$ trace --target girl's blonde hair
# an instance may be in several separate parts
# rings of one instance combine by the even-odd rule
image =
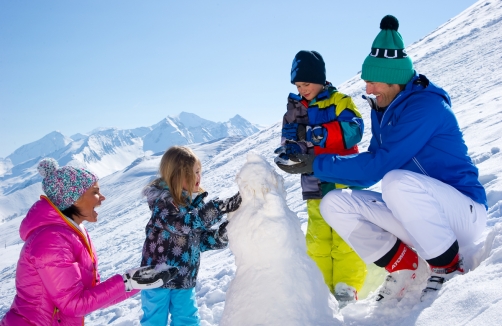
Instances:
[[[172,197],[175,204],[179,206],[186,206],[186,199],[183,195],[183,183],[185,180],[187,185],[195,185],[196,181],[196,176],[193,171],[196,164],[201,168],[201,162],[190,148],[181,146],[171,146],[164,154],[160,163],[159,172],[161,179],[168,185]],[[188,193],[188,199],[191,200],[193,187],[189,186],[186,190]]]

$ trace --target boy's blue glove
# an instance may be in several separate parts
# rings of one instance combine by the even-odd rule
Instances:
[[[325,147],[326,140],[328,135],[327,134],[327,129],[322,126],[315,126],[313,127],[307,127],[307,140],[313,143],[314,145],[319,146],[323,148]]]
[[[306,142],[295,142],[287,139],[285,145],[278,148],[273,152],[279,155],[273,160],[278,164],[288,164],[292,162],[288,162],[290,156],[298,154],[302,154],[307,153],[308,148]]]
[[[298,126],[300,124],[296,123],[290,123],[288,124],[284,124],[282,130],[281,134],[282,136],[283,137],[290,140],[294,140],[294,141],[298,140],[298,134],[297,136]]]
[[[299,143],[294,141],[286,140],[286,141],[285,145],[278,148],[273,152],[276,154],[288,154],[286,155],[295,154],[306,153],[306,145],[303,144],[305,143]]]

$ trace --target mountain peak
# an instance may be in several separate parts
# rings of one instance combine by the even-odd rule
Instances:
[[[228,120],[233,121],[244,121],[248,122],[247,120],[240,115],[238,114],[236,114],[236,115]]]
[[[208,120],[202,118],[195,114],[186,112],[183,111],[176,116],[171,118],[174,120],[180,122],[187,127],[191,127],[193,128],[202,126],[212,122]]]
[[[16,150],[10,155],[8,157],[14,165],[21,163],[34,158],[41,157],[65,147],[67,145],[73,141],[71,138],[64,136],[61,132],[57,131],[53,131],[36,141],[26,144],[22,146]]]
[[[204,119],[195,114],[183,111],[176,116],[169,116],[152,127],[152,131],[143,138],[145,151],[160,152],[173,145],[182,145],[200,143],[227,137],[232,136],[248,136],[260,130],[238,114],[225,123],[212,121]]]

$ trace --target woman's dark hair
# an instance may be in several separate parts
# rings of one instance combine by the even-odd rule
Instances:
[[[67,217],[73,220],[73,216],[77,216],[81,217],[82,215],[82,214],[78,208],[74,205],[71,205],[71,206],[62,211],[61,212]]]

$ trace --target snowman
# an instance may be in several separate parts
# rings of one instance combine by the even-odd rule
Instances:
[[[250,325],[341,325],[342,323],[335,315],[338,311],[338,304],[329,291],[317,266],[307,255],[304,237],[298,218],[287,206],[283,179],[265,159],[259,155],[251,152],[236,179],[242,199],[241,207],[229,216],[228,233],[230,248],[235,257],[236,270],[235,275],[226,293],[225,307],[220,322],[221,326]]]

